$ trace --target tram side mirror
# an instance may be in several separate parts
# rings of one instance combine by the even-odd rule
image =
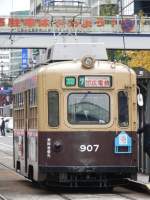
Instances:
[[[143,96],[140,92],[137,96],[137,101],[138,105],[142,107],[144,105]]]

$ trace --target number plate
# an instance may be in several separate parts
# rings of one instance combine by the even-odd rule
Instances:
[[[82,144],[81,146],[80,144],[80,152],[97,152],[99,148],[99,144],[90,145],[86,145]]]

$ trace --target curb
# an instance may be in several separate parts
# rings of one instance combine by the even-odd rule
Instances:
[[[129,188],[130,186],[133,190],[137,190],[135,189],[140,190],[141,190],[145,191],[150,194],[150,183],[144,183],[131,180],[128,180]]]

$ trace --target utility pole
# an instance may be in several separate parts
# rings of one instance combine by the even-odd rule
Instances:
[[[36,10],[37,8],[36,9],[37,5],[37,0],[34,0],[34,16],[38,15],[37,14]]]
[[[3,77],[4,73],[3,75],[4,62],[2,60],[1,62],[1,66],[0,64],[1,70],[0,74],[1,78],[0,76],[1,80],[1,84],[2,83]]]

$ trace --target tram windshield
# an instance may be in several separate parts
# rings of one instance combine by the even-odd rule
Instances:
[[[96,93],[73,93],[69,95],[68,100],[68,119],[69,123],[74,124],[106,124],[109,122],[110,118],[110,99],[108,94]]]

